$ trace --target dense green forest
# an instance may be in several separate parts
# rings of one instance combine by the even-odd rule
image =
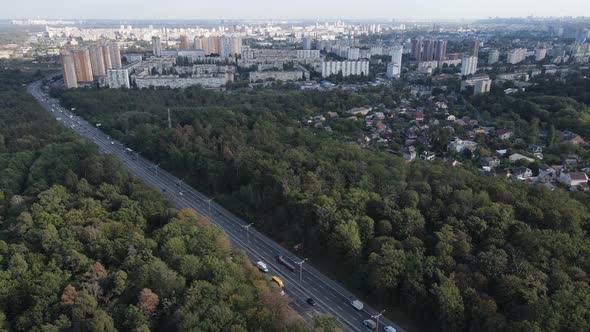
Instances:
[[[36,104],[23,87],[34,75],[18,71],[0,70],[0,330],[27,331],[175,331],[305,331],[309,328],[288,308],[286,300],[254,267],[243,253],[232,249],[222,231],[191,210],[176,210],[156,191],[129,176],[115,157],[99,155],[94,145],[63,128]],[[321,319],[327,325],[334,325],[331,319]]]
[[[402,307],[433,330],[450,331],[590,331],[590,252],[588,196],[583,193],[551,192],[541,187],[524,185],[482,175],[466,169],[449,167],[441,162],[404,165],[400,159],[385,153],[361,148],[338,138],[317,134],[302,126],[299,119],[316,112],[343,111],[351,107],[380,103],[391,104],[398,96],[394,91],[379,93],[372,91],[356,94],[337,91],[328,93],[262,90],[219,93],[195,87],[182,90],[99,90],[56,91],[65,105],[78,108],[78,113],[102,125],[109,133],[188,181],[194,186],[213,195],[230,209],[255,223],[257,227],[289,245],[303,242],[305,253],[325,261],[339,262],[331,267],[351,276],[347,283],[369,294],[377,304]],[[168,129],[166,108],[172,110],[172,128]],[[561,112],[550,108],[546,112]]]

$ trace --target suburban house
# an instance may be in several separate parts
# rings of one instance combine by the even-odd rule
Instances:
[[[403,158],[405,162],[410,162],[415,160],[416,158],[416,152],[414,147],[411,146],[403,150]]]
[[[560,182],[567,185],[571,187],[576,187],[583,184],[587,184],[588,180],[588,175],[587,177],[586,173],[580,172],[561,172],[560,176],[559,177],[559,182]]]
[[[580,136],[579,135],[569,131],[563,131],[564,139],[565,141],[575,145],[585,145],[586,143],[584,139]]]
[[[541,146],[534,144],[529,144],[527,147],[527,151],[531,153],[541,153],[543,152],[543,148]]]
[[[532,170],[526,167],[518,167],[513,170],[513,175],[517,180],[522,181],[531,178],[533,175]]]
[[[358,108],[353,108],[347,111],[347,113],[352,115],[359,116],[357,115],[366,116],[371,110],[371,109],[363,107],[356,107]]]
[[[513,163],[517,161],[522,160],[529,162],[529,163],[534,162],[534,159],[533,159],[517,153],[516,153],[509,156],[509,160],[512,164]]]
[[[454,140],[450,142],[448,148],[455,151],[460,153],[467,149],[471,151],[473,151],[477,148],[478,144],[476,142],[467,140],[462,140],[458,138],[455,138]]]
[[[496,132],[497,137],[502,140],[506,140],[510,139],[513,135],[513,131],[508,129],[497,129]]]
[[[557,170],[545,164],[539,168],[539,174],[538,176],[540,181],[551,181],[556,179],[557,177]]]
[[[490,157],[484,157],[480,158],[480,162],[482,166],[495,167],[499,166],[501,161],[500,160],[498,157],[494,156]]]
[[[430,161],[434,160],[436,156],[435,155],[433,152],[427,151],[423,151],[420,155],[420,159],[426,161]]]

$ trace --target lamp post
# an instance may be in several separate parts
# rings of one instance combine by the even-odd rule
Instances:
[[[249,231],[250,227],[254,225],[255,224],[251,223],[248,225],[241,225],[242,227],[246,229],[247,242],[249,245]]]
[[[379,314],[371,316],[372,318],[376,319],[376,329],[378,332],[379,328],[379,320],[382,315],[385,311],[386,310],[384,310],[379,313]]]
[[[299,281],[301,285],[302,282],[302,276],[303,268],[302,266],[304,262],[308,260],[308,258],[306,258],[299,262],[296,262],[297,266],[298,264],[300,268],[300,276]]]
[[[208,211],[209,219],[212,220],[211,207],[211,203],[213,200],[213,198],[211,198],[207,200],[208,204]]]

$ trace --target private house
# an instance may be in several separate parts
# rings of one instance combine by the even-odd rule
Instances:
[[[527,151],[531,153],[541,153],[543,152],[543,148],[541,146],[534,144],[529,144],[527,147]]]
[[[576,187],[583,184],[587,184],[588,182],[588,177],[586,173],[580,172],[564,172],[566,171],[560,173],[559,179],[558,179],[560,183],[567,185],[571,187]]]
[[[530,163],[534,162],[534,159],[533,159],[517,153],[516,153],[509,156],[509,161],[512,163],[514,163],[520,160],[526,161]]]
[[[532,170],[526,167],[518,167],[514,169],[513,174],[514,178],[515,178],[520,181],[523,181],[529,179],[533,176]]]
[[[496,130],[496,132],[497,137],[501,140],[506,140],[510,139],[513,135],[513,131],[508,129],[500,129]]]
[[[420,155],[420,159],[426,161],[430,161],[434,160],[436,156],[435,155],[433,152],[427,151],[423,151]]]
[[[493,157],[484,157],[480,158],[480,164],[483,166],[485,166],[493,168],[499,166],[501,162],[499,158],[495,156],[491,156]]]
[[[557,177],[557,170],[545,164],[539,168],[539,173],[538,177],[540,181],[552,181],[556,179]]]

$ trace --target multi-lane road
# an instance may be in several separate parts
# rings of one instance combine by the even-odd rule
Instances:
[[[347,331],[368,331],[362,322],[367,319],[377,320],[378,311],[365,305],[362,310],[355,309],[351,304],[351,299],[356,298],[353,294],[314,268],[307,262],[301,263],[303,259],[293,254],[237,217],[217,203],[184,183],[179,179],[159,167],[139,154],[131,151],[120,142],[114,140],[91,124],[60,106],[58,100],[50,98],[42,89],[42,81],[30,84],[28,90],[46,111],[50,112],[60,123],[92,141],[98,146],[100,152],[112,154],[118,157],[131,174],[158,189],[179,208],[191,208],[208,217],[210,221],[224,231],[234,246],[244,251],[253,262],[264,261],[269,269],[268,275],[281,277],[285,286],[284,290],[291,300],[291,307],[309,323],[317,315],[327,314],[336,318]],[[379,331],[388,325],[400,331],[405,331],[384,316],[379,316]],[[276,257],[279,253],[285,256],[296,269],[292,272],[284,266],[277,262]],[[311,297],[317,305],[312,306],[305,301]]]

